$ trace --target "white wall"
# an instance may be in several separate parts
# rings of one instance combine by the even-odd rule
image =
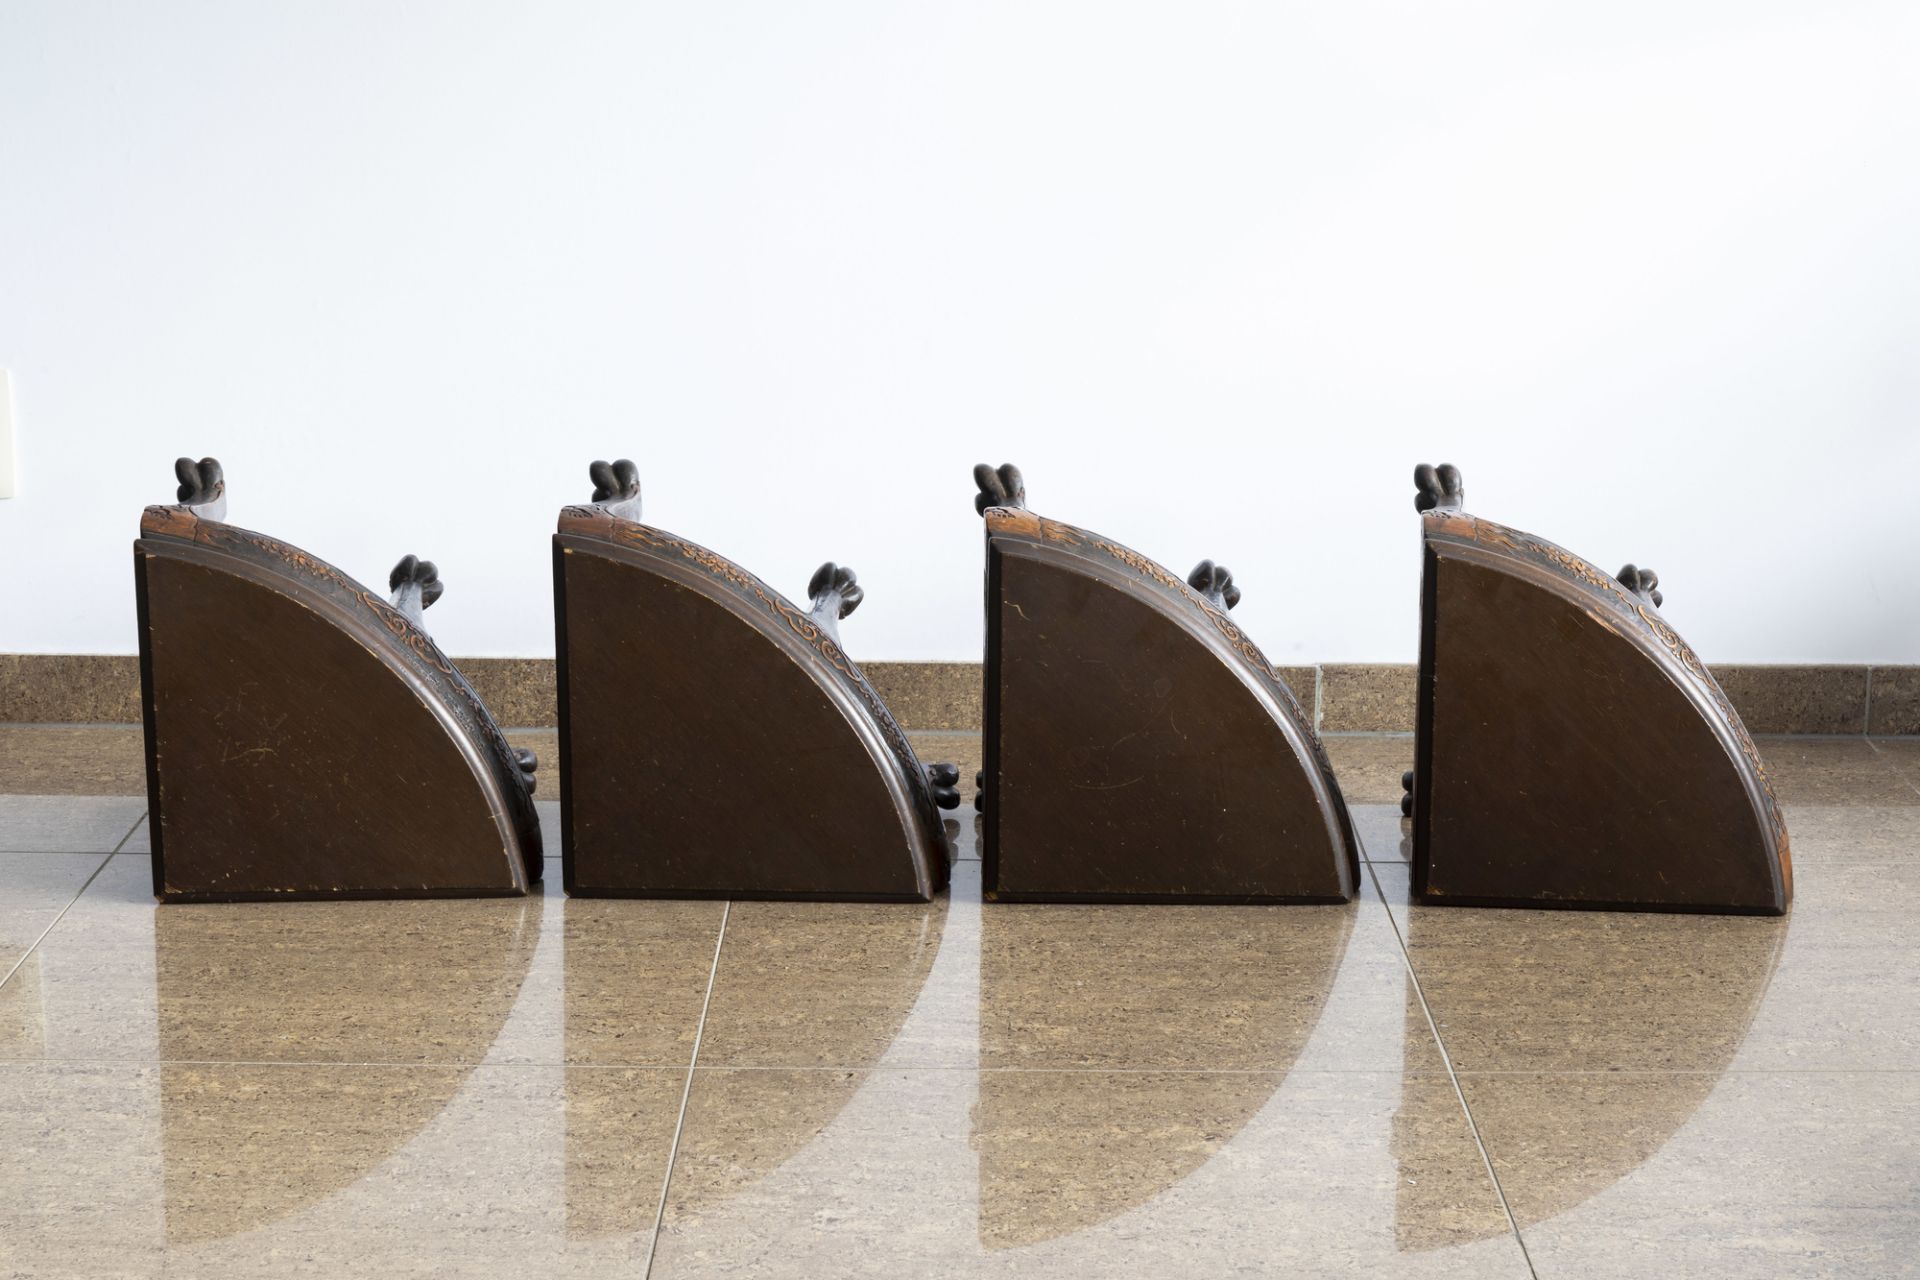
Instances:
[[[0,651],[133,651],[130,544],[143,503],[170,499],[177,453],[224,460],[235,521],[287,538],[371,581],[408,550],[438,559],[450,589],[430,621],[454,654],[550,654],[548,535],[558,506],[587,496],[586,462],[625,453],[641,462],[650,519],[730,555],[793,594],[825,557],[855,564],[869,594],[847,637],[866,658],[977,657],[980,547],[969,466],[1020,462],[1036,508],[1120,539],[1182,571],[1204,555],[1229,563],[1247,592],[1240,616],[1276,660],[1413,660],[1417,627],[1412,464],[1451,459],[1466,471],[1470,509],[1554,539],[1606,565],[1652,563],[1668,585],[1667,615],[1711,661],[1920,661],[1920,373],[1920,97],[1913,3],[1486,0],[1481,3],[408,3],[0,2],[0,364],[15,372],[21,497],[0,504]]]

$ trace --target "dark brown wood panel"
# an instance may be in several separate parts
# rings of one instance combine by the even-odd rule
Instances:
[[[1297,700],[1225,610],[1149,559],[1093,534],[1013,508],[989,507],[983,870],[988,897],[1001,901],[1340,902],[1352,896],[1358,875],[1356,844],[1331,768]]]
[[[1425,516],[1422,655],[1413,802],[1414,889],[1427,904],[1506,905],[1779,914],[1791,898],[1791,868],[1785,827],[1754,743],[1711,675],[1661,616],[1651,588],[1638,591],[1551,543],[1451,509]]]
[[[504,793],[492,740],[476,740],[445,708],[445,695],[393,650],[395,636],[383,627],[358,627],[322,597],[270,567],[202,545],[149,537],[137,546],[156,895],[172,901],[505,895],[524,893],[540,850],[529,804],[523,815]]]
[[[598,504],[563,511],[555,551],[566,886],[578,895],[926,901],[946,884],[950,853],[929,775],[878,696],[837,643],[835,612],[850,612],[860,595],[851,572],[829,564],[817,576],[817,611],[803,611],[755,577],[712,552],[618,514],[616,505],[637,516],[638,483]],[[949,778],[939,786],[948,805],[957,801]]]

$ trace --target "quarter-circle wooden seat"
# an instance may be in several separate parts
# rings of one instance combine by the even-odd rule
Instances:
[[[1616,576],[1540,538],[1464,513],[1462,481],[1455,468],[1423,466],[1415,473],[1423,522],[1422,632],[1417,707],[1416,766],[1409,776],[1414,892],[1422,903],[1781,914],[1792,898],[1787,829],[1756,745],[1710,672],[1662,615],[1657,575],[1629,564]]]
[[[950,763],[924,766],[883,702],[838,641],[838,624],[864,597],[851,570],[828,563],[815,573],[806,610],[726,558],[640,521],[638,471],[623,460],[593,464],[594,502],[562,509],[553,545],[560,712],[563,865],[568,893],[585,896],[926,901],[946,885],[950,858],[938,809],[958,804],[958,772]]]
[[[1025,508],[1023,481],[1015,468],[980,466],[975,472],[986,530],[986,671],[982,846],[984,893],[996,901],[1324,903],[1350,900],[1359,876],[1357,844],[1337,782],[1308,715],[1258,648],[1227,614],[1240,595],[1226,570],[1204,561],[1186,582],[1143,555],[1083,529],[1038,516]]]
[[[514,752],[476,693],[422,629],[421,613],[442,590],[432,563],[409,557],[393,572],[391,601],[299,548],[225,522],[225,480],[216,460],[178,461],[179,503],[145,509],[135,562],[155,896],[169,902],[520,895],[541,878],[542,843],[531,794],[535,764],[531,752]]]

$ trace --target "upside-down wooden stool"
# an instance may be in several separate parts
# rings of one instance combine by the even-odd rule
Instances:
[[[166,902],[520,895],[541,878],[541,836],[532,800],[534,755],[512,749],[475,692],[422,629],[422,613],[443,591],[434,566],[409,555],[392,571],[390,601],[317,558],[278,540],[225,523],[225,487],[217,460],[177,462],[179,503],[146,508],[134,550],[155,894]]]
[[[1227,570],[1204,560],[1185,582],[1148,558],[1087,531],[1027,511],[1019,471],[982,465],[974,471],[987,532],[984,768],[980,783],[984,896],[1001,901],[1312,903],[1347,901],[1358,879],[1357,845],[1338,785],[1309,718],[1270,663],[1227,614],[1241,597]]]
[[[1780,914],[1792,896],[1787,829],[1755,744],[1712,675],[1658,611],[1663,598],[1653,571],[1627,565],[1616,577],[1551,543],[1463,512],[1463,485],[1456,468],[1422,466],[1416,471],[1417,509],[1424,514],[1416,766],[1405,780],[1413,830],[1413,888],[1420,902],[1442,904]]]
[[[554,542],[564,877],[569,894],[588,896],[926,901],[947,883],[949,860],[939,809],[958,805],[958,771],[952,764],[923,765],[887,708],[839,643],[838,625],[864,598],[853,571],[828,562],[814,574],[804,609],[718,554],[640,522],[638,469],[625,460],[592,464],[593,503],[562,509]]]

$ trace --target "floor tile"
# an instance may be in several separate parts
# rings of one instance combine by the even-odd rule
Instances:
[[[983,839],[984,818],[981,814],[964,805],[957,815],[947,815],[943,823],[951,860],[980,862],[981,857],[981,846]]]
[[[108,854],[116,850],[142,816],[146,808],[144,798],[118,797],[0,794],[0,852],[68,852]]]
[[[1413,767],[1414,747],[1413,734],[1325,734],[1323,740],[1344,798],[1349,805],[1390,804],[1397,806],[1403,793],[1402,774]]]
[[[721,924],[728,907],[716,901],[567,899],[564,909],[564,962],[563,1051],[569,1063],[616,1065],[685,1065],[690,1062],[712,974]],[[558,883],[548,886],[549,895],[559,894]]]
[[[1909,785],[1886,756],[1861,737],[1763,737],[1756,741],[1779,802],[1788,805],[1847,805],[1920,806],[1920,791]]]
[[[145,796],[147,787],[142,729],[137,725],[82,725],[0,724],[0,792],[21,794]]]
[[[0,991],[0,1059],[458,1064],[480,1061],[685,1066],[691,1057],[724,904],[574,900],[540,894],[525,899],[154,906],[148,858],[116,856]]]
[[[76,898],[91,875],[106,861],[104,856],[91,858],[64,854],[0,853],[0,948],[0,977],[4,977]]]
[[[1053,1070],[1368,1070],[1445,1071],[1429,1029],[1410,996],[1404,961],[1385,909],[1368,887],[1367,900],[1342,908],[1025,905],[980,908],[978,864],[962,864],[950,895],[931,906],[737,903],[732,907],[701,1044],[702,1066],[795,1068],[972,1067]]]
[[[1372,893],[1346,906],[1289,907],[996,905],[979,915],[979,1065],[984,1068],[1128,1070],[1285,1070],[1294,1065],[1333,1070],[1444,1070],[1423,1023],[1407,1022],[1405,962],[1385,911]]]
[[[1410,859],[1410,832],[1399,806],[1395,804],[1354,804],[1349,806],[1350,815],[1361,843],[1363,858],[1369,861],[1406,862]]]
[[[1352,1275],[1525,1277],[1527,1270],[1449,1081],[1384,1073],[1125,1073],[922,1071],[702,1071],[695,1074],[656,1256],[655,1277],[858,1276]]]
[[[563,854],[561,815],[561,805],[557,799],[535,800],[535,808],[541,834],[543,853],[547,859],[559,860]]]
[[[1461,1075],[1466,1098],[1541,1280],[1760,1277],[1888,1277],[1920,1275],[1920,1074],[1883,1072],[1735,1073],[1719,1077],[1668,1073]]]
[[[144,813],[119,850],[121,854],[151,853],[150,817]]]
[[[1453,1064],[1461,1071],[1778,1070],[1920,1070],[1920,940],[1911,927],[1912,903],[1920,893],[1920,865],[1816,862],[1800,869],[1791,913],[1780,919],[1640,913],[1507,910],[1408,906],[1405,869],[1374,865],[1403,928],[1411,963]]]
[[[686,1072],[509,1067],[111,1066],[96,1064],[0,1065],[0,1255],[0,1274],[28,1276],[168,1275],[200,1277],[639,1274],[644,1270]]]
[[[1870,740],[1870,744],[1881,757],[1911,786],[1920,787],[1920,738],[1876,738]],[[1916,673],[1915,683],[1920,684],[1920,673]]]
[[[1920,807],[1897,805],[1784,805],[1783,809],[1794,866],[1801,867],[1818,862],[1897,862],[1920,861]]]
[[[968,953],[977,958],[980,908],[976,897],[949,911],[950,896],[943,894],[931,904],[737,902],[730,910],[701,1042],[700,1062],[713,1066],[868,1067],[879,1064],[972,1065],[976,1052],[972,985],[958,967]]]

